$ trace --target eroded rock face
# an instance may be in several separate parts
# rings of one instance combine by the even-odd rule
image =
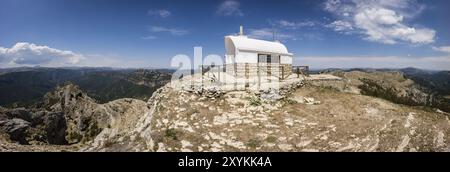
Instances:
[[[109,117],[108,127],[103,129],[92,141],[83,146],[80,151],[151,151],[150,146],[152,142],[148,129],[149,129],[148,122],[151,118],[152,113],[148,113],[153,110],[147,103],[139,100],[131,99],[121,99],[102,105]]]
[[[27,142],[26,137],[27,131],[30,127],[30,123],[22,119],[18,118],[12,118],[12,119],[0,121],[0,129],[6,133],[10,135],[10,138],[19,142],[23,144],[26,144]]]
[[[142,116],[148,109],[145,102],[133,99],[121,99],[104,104],[99,104],[89,97],[75,85],[70,84],[62,87],[59,87],[53,91],[46,94],[42,104],[38,105],[42,108],[30,109],[19,108],[13,109],[0,108],[0,132],[7,134],[12,141],[16,141],[22,144],[42,145],[43,144],[55,145],[88,144],[100,133],[105,129],[113,127],[118,130],[135,127],[138,120],[134,116]]]
[[[107,126],[107,121],[108,117],[101,105],[97,104],[94,100],[87,96],[87,94],[83,92],[75,85],[70,84],[63,87],[59,87],[54,91],[49,93],[44,96],[44,107],[50,111],[56,112],[60,112],[64,114],[67,126],[66,135],[66,139],[69,144],[71,144],[88,141],[93,139],[101,130]]]
[[[44,139],[41,141],[45,141],[49,144],[60,145],[64,145],[68,144],[68,143],[65,136],[66,136],[67,124],[66,118],[65,118],[63,113],[59,112],[37,112],[42,114],[40,119],[42,119],[42,123],[37,123],[37,121],[36,120],[36,125],[41,125],[38,127],[40,127],[44,130],[46,134]]]
[[[0,119],[0,131],[1,131],[9,135],[11,140],[17,141],[22,144],[30,144],[39,142],[42,143],[62,145],[67,143],[65,139],[66,122],[63,114],[58,112],[38,111],[27,110],[22,108],[14,109],[8,109],[2,108],[0,115],[2,116]]]

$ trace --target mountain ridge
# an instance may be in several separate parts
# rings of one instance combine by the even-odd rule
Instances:
[[[0,150],[5,151],[29,150],[34,151],[211,151],[366,151],[450,151],[450,125],[449,114],[438,109],[425,106],[413,106],[398,104],[383,96],[366,94],[367,89],[379,92],[391,87],[393,92],[387,93],[413,99],[425,93],[417,89],[413,81],[396,72],[370,72],[354,71],[348,72],[330,71],[326,73],[342,76],[343,80],[326,82],[307,82],[278,101],[266,101],[254,94],[243,91],[229,92],[206,97],[195,92],[174,90],[169,83],[157,89],[146,102],[134,99],[120,99],[101,104],[73,84],[62,86],[44,96],[42,103],[34,109],[12,109],[0,108]],[[367,82],[364,78],[380,85],[367,87]],[[66,140],[58,145],[50,138]],[[15,111],[28,113],[10,113]],[[32,144],[26,146],[20,144]]]

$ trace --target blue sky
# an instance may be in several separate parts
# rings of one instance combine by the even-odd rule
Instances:
[[[193,46],[203,46],[203,55],[212,54],[224,55],[224,36],[238,32],[239,25],[244,25],[246,35],[256,38],[271,40],[273,30],[276,34],[276,39],[284,43],[295,56],[295,65],[309,65],[314,68],[342,67],[347,68],[352,67],[397,68],[410,66],[431,69],[450,70],[450,22],[448,21],[450,1],[444,0],[306,0],[165,0],[144,1],[106,0],[0,0],[0,67],[31,66],[37,65],[46,66],[101,66],[124,67],[169,67],[171,58],[179,53],[193,56]]]

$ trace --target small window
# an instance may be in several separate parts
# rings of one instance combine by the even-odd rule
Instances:
[[[258,54],[258,63],[272,63],[272,60],[271,55],[263,54]]]

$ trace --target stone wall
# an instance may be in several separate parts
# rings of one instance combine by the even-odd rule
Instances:
[[[256,63],[236,63],[234,64],[228,64],[225,66],[226,70],[225,70],[227,74],[234,76],[237,78],[252,78],[265,75],[270,76],[274,76],[278,77],[282,79],[292,74],[292,65],[290,64],[278,64]]]
[[[292,73],[292,64],[280,64],[282,70],[282,74],[283,78],[285,78],[291,75]]]

